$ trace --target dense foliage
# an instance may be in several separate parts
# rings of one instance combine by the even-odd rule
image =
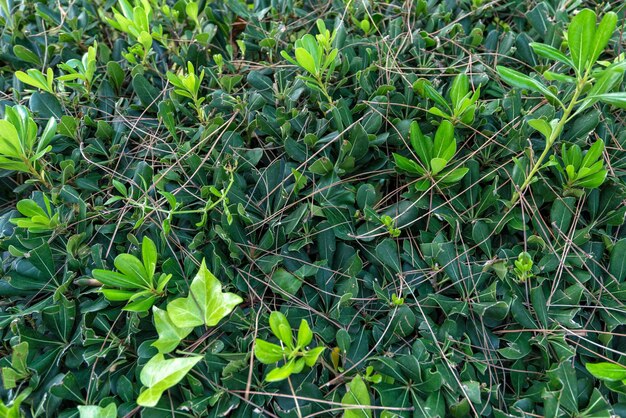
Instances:
[[[0,0],[0,319],[1,417],[250,417],[343,416],[347,418],[396,417],[626,417],[626,229],[626,170],[624,6],[621,2],[436,0],[394,1],[222,0]]]

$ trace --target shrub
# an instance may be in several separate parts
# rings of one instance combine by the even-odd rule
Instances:
[[[626,320],[626,205],[624,9],[615,2],[596,3],[592,11],[578,2],[383,1],[300,2],[289,0],[223,1],[87,0],[0,1],[0,255],[1,417],[220,417],[526,417],[606,417],[626,415],[626,344],[623,337]]]

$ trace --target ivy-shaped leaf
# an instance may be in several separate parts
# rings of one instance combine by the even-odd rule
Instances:
[[[371,418],[372,414],[371,409],[365,407],[371,405],[370,395],[366,385],[360,375],[356,375],[352,380],[348,386],[348,390],[342,399],[342,404],[345,406],[361,406],[361,408],[348,407],[345,409],[344,418]]]
[[[187,373],[204,357],[202,356],[195,356],[169,359],[165,359],[163,354],[159,353],[149,360],[140,373],[140,378],[141,382],[146,388],[142,391],[137,399],[137,404],[141,406],[152,407],[156,405],[160,399],[164,391],[175,385],[182,380]]]
[[[217,325],[221,319],[228,315],[235,307],[243,301],[241,297],[232,293],[223,293],[221,288],[222,286],[219,280],[207,269],[204,259],[197,274],[191,283],[189,295],[185,298],[179,298],[169,303],[167,309],[169,317],[174,325],[180,328],[188,328],[202,325],[213,326]]]

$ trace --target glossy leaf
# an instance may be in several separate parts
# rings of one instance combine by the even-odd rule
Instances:
[[[182,357],[169,359],[165,359],[163,354],[159,353],[149,360],[141,370],[140,379],[144,388],[137,399],[137,404],[141,406],[152,407],[156,405],[160,399],[164,391],[172,387],[182,380],[185,376],[203,357],[199,356]]]

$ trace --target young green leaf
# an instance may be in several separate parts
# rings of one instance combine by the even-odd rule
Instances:
[[[412,121],[410,126],[409,135],[411,144],[415,152],[422,162],[427,162],[431,160],[432,156],[432,142],[424,137],[418,123],[416,121]]]
[[[418,163],[399,154],[393,153],[393,156],[397,169],[406,172],[410,174],[421,175],[425,175],[425,170],[421,167],[420,167]]]
[[[117,418],[118,414],[117,407],[115,403],[111,403],[105,407],[101,407],[96,405],[78,406],[79,418]]]
[[[123,274],[137,283],[137,287],[150,288],[152,284],[143,264],[138,258],[130,254],[122,253],[117,256],[114,261],[115,267]]]
[[[141,406],[152,407],[156,405],[160,399],[164,391],[172,387],[182,380],[185,376],[199,361],[203,359],[203,356],[194,356],[178,358],[174,358],[166,360],[162,354],[158,353],[148,361],[141,371],[140,376],[141,382],[145,387],[137,399],[137,404]]]
[[[611,105],[619,108],[626,109],[626,92],[617,92],[613,93],[606,93],[587,97],[590,99],[607,103]]]
[[[112,271],[100,269],[94,269],[92,272],[93,277],[101,283],[106,286],[123,289],[135,289],[143,287],[143,281],[137,281],[134,277],[130,276],[120,273]]]
[[[151,345],[158,349],[160,353],[168,353],[174,350],[184,338],[188,336],[193,329],[192,327],[180,328],[173,323],[166,311],[154,306],[153,309],[154,322],[159,338]]]
[[[221,283],[207,268],[204,259],[199,270],[191,283],[189,295],[185,298],[179,298],[170,302],[167,307],[167,311],[170,318],[175,325],[180,328],[185,328],[203,325],[214,326],[218,324],[220,320],[227,316],[243,299],[237,295],[232,293],[223,293]]]
[[[343,418],[372,418],[372,413],[371,408],[366,408],[371,406],[371,398],[365,383],[360,375],[356,375],[348,385],[346,394],[342,397],[342,404],[346,406]]]
[[[589,56],[589,61],[590,65],[594,65],[600,55],[606,47],[616,27],[618,18],[616,13],[612,12],[607,12],[603,17],[600,23],[595,31]],[[594,19],[594,26],[595,24],[595,17]]]
[[[599,363],[588,363],[585,365],[588,371],[595,377],[602,380],[609,381],[620,381],[626,379],[626,367],[620,364],[613,363],[607,362],[601,362]]]
[[[297,339],[297,344],[299,347],[304,348],[312,342],[313,334],[306,320],[302,319],[298,330]]]
[[[575,68],[575,64],[572,60],[559,50],[549,45],[541,43],[533,42],[529,44],[533,50],[536,54],[549,59],[553,60],[558,61],[572,68]]]
[[[528,124],[533,128],[542,134],[546,139],[550,138],[552,132],[552,128],[550,124],[546,121],[543,119],[530,119],[532,120],[528,120]]]
[[[271,343],[265,341],[261,339],[255,339],[255,348],[254,352],[256,357],[261,363],[266,364],[273,364],[284,359],[285,355],[283,348],[278,345]]]
[[[589,9],[582,9],[572,20],[567,31],[569,47],[573,62],[581,77],[587,68],[587,64],[589,60],[591,51],[594,46],[594,39],[596,27],[596,13]]]
[[[269,321],[271,329],[274,335],[282,341],[288,348],[293,349],[293,335],[291,327],[286,317],[282,313],[277,311],[273,311],[270,315]]]
[[[325,347],[321,346],[317,347],[316,347],[309,350],[304,353],[304,360],[306,365],[310,367],[313,367],[317,361],[317,360],[322,353],[325,349]]]
[[[283,366],[272,369],[266,376],[265,379],[268,382],[275,382],[283,380],[289,377],[293,373],[294,373],[296,368],[296,364],[295,360],[291,360]]]
[[[153,241],[148,237],[144,236],[142,243],[142,257],[144,266],[146,273],[146,277],[150,279],[151,283],[156,270],[157,258],[158,256],[156,247]]]
[[[561,101],[542,83],[522,73],[502,66],[497,66],[497,71],[506,83],[514,87],[520,88],[542,93],[545,97],[549,97],[562,106]]]
[[[454,127],[451,122],[447,120],[443,120],[435,133],[432,152],[433,157],[440,158],[446,161],[450,161],[456,152],[456,142],[454,138]]]
[[[450,88],[450,98],[455,108],[458,108],[461,103],[462,99],[466,96],[469,90],[469,81],[467,75],[463,73],[457,75],[454,79]]]

